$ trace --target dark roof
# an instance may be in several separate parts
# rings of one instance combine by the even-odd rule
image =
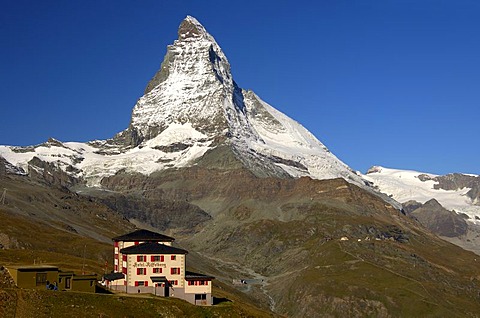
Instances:
[[[17,271],[24,272],[35,272],[40,271],[38,272],[47,271],[57,271],[59,270],[57,266],[45,265],[12,265],[7,267],[9,269],[16,269]]]
[[[168,281],[165,276],[152,276],[149,278],[153,281],[151,282],[168,282]]]
[[[185,274],[185,280],[210,280],[215,279],[215,277],[202,274],[189,271],[186,271]]]
[[[141,229],[133,232],[116,237],[115,237],[111,240],[118,241],[140,241],[169,242],[173,242],[175,239],[171,237],[155,232],[143,229]]]
[[[114,280],[123,279],[125,278],[125,275],[123,273],[117,272],[112,273],[106,274],[103,276],[105,280],[114,281]]]
[[[153,243],[144,243],[136,245],[121,249],[119,253],[126,254],[187,254],[189,253],[185,250],[158,243]]]

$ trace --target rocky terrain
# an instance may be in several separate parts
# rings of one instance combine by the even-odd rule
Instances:
[[[384,168],[385,167],[372,167],[364,177],[370,181],[378,190],[387,194],[397,201],[402,203],[402,208],[424,226],[444,239],[476,253],[480,255],[480,209],[477,190],[480,185],[480,177],[475,175],[467,175],[458,173],[441,176],[418,172]]]

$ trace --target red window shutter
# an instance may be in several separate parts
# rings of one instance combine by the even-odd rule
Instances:
[[[159,268],[159,273],[162,273],[162,268]]]
[[[175,260],[175,255],[171,255],[171,260]]]
[[[161,255],[160,257],[160,261],[163,262],[164,262],[164,255]]]
[[[125,261],[127,261],[127,255],[123,254],[122,256],[122,260]]]
[[[171,273],[169,274],[174,274],[174,268],[171,268]]]
[[[148,286],[148,281],[145,281],[144,284],[144,286]]]
[[[141,273],[141,268],[137,268],[136,271],[137,275],[140,275]]]
[[[141,261],[140,260],[140,256],[138,254],[137,256],[137,262]]]
[[[137,281],[135,281],[135,286],[139,286],[139,282]]]
[[[114,271],[117,272],[118,270],[118,265],[114,265]]]
[[[208,281],[205,281],[205,285],[208,285]]]
[[[155,258],[152,254],[151,259],[151,261],[154,262],[155,260]]]
[[[114,247],[118,247],[119,245],[118,241],[115,241],[114,243]]]
[[[180,274],[178,275],[182,274],[180,272],[180,268],[177,269],[177,274]]]

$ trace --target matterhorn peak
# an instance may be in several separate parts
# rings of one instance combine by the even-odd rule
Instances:
[[[241,89],[234,81],[227,58],[215,40],[195,18],[188,16],[180,23],[177,39],[169,46],[159,69],[148,84],[143,95],[134,106],[129,127],[110,140],[91,142],[87,144],[64,143],[62,147],[53,147],[62,152],[62,166],[57,154],[51,155],[53,150],[45,147],[38,147],[28,152],[28,156],[15,149],[0,149],[0,155],[21,167],[28,168],[28,161],[35,156],[49,162],[54,161],[59,168],[65,167],[79,175],[90,185],[98,185],[103,178],[121,171],[147,174],[166,169],[188,167],[204,162],[233,162],[230,158],[235,158],[234,168],[238,163],[258,176],[295,177],[307,176],[318,179],[328,179],[341,177],[357,184],[363,184],[363,179],[337,158],[317,139],[301,125],[263,101],[254,92]]]
[[[145,94],[139,99],[133,110],[131,123],[128,131],[121,134],[122,139],[126,139],[133,146],[156,137],[172,124],[189,124],[198,131],[209,134],[221,132],[228,128],[225,116],[226,100],[232,101],[236,85],[233,81],[228,60],[215,40],[195,18],[188,16],[181,22],[178,32],[179,37],[173,44],[168,46],[166,54],[159,70],[148,84],[145,90]]]
[[[187,16],[181,23],[178,30],[178,39],[180,40],[184,39],[197,38],[202,38],[200,37],[211,39],[211,37],[203,26],[198,20],[191,16]]]

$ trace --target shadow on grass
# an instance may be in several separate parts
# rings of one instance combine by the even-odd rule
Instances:
[[[102,294],[113,294],[112,292],[102,286],[98,285],[96,285],[95,289],[95,293]]]
[[[213,297],[213,305],[215,305],[231,303],[232,301],[226,298]]]

